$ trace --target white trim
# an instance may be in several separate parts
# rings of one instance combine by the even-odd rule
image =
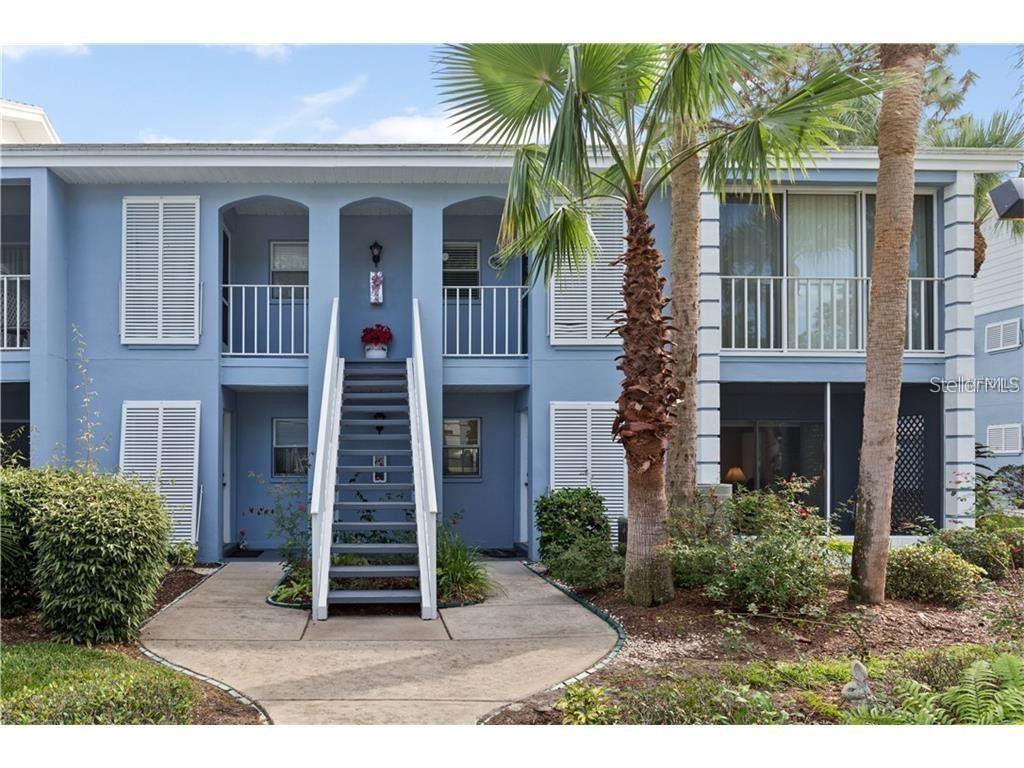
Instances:
[[[476,480],[483,478],[482,463],[483,459],[482,450],[482,417],[442,417],[442,479],[449,480],[471,479]],[[477,452],[477,470],[474,474],[447,473],[446,453],[449,448],[460,449],[475,448]],[[477,443],[460,443],[456,445],[448,445],[445,441],[446,433],[444,427],[444,422],[473,422],[477,422]]]

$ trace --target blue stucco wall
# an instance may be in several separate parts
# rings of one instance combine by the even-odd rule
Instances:
[[[977,380],[1018,377],[1018,392],[999,391],[995,388],[977,392],[975,399],[975,417],[976,441],[982,444],[987,442],[987,427],[991,425],[1024,423],[1024,388],[1024,358],[1024,347],[998,352],[985,352],[984,330],[986,325],[1015,318],[1024,323],[1024,305],[976,316],[975,329],[975,375]],[[1024,454],[999,455],[984,459],[983,464],[991,469],[1013,464],[1024,464]]]

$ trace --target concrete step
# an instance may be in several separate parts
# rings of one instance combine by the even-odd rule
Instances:
[[[334,508],[339,510],[348,509],[350,510],[355,509],[359,510],[366,509],[388,509],[411,510],[415,509],[415,503],[411,501],[342,501],[334,503]]]
[[[356,434],[350,434],[342,433],[339,437],[340,442],[355,441],[393,441],[400,440],[408,442],[410,438],[410,434],[407,430],[404,432],[388,433]]]
[[[374,412],[387,413],[409,413],[409,405],[381,404],[365,404],[357,403],[355,404],[343,404],[342,409],[342,413],[349,412],[372,413]]]
[[[420,590],[412,589],[406,590],[330,590],[327,596],[329,604],[367,604],[390,603],[421,603]]]
[[[384,389],[397,390],[403,390],[407,389],[407,384],[404,377],[391,379],[369,379],[355,378],[351,379],[346,377],[344,388],[346,393],[355,390],[362,391]]]
[[[392,522],[378,521],[358,521],[356,522],[337,522],[333,523],[333,529],[341,531],[364,532],[382,530],[416,530],[416,523],[408,521],[396,521]]]
[[[343,397],[343,407],[345,403],[356,402],[363,403],[369,401],[385,400],[389,402],[399,400],[407,400],[407,391],[393,391],[391,392],[346,392]]]
[[[349,543],[332,545],[331,550],[334,554],[416,554],[418,550],[417,544],[393,543]]]
[[[376,565],[354,566],[330,566],[329,571],[330,578],[396,578],[417,577],[419,573],[419,566],[415,564],[409,565]]]

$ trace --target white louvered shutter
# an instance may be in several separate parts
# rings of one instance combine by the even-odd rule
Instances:
[[[992,425],[987,427],[986,441],[989,448],[994,454],[1017,454],[1022,452],[1022,424],[1008,424],[1006,425]]]
[[[125,197],[123,203],[123,243],[121,335],[123,344],[197,344],[199,340],[200,317],[199,292],[199,199],[194,197]]]
[[[1021,344],[1020,333],[1020,322],[1016,319],[985,325],[985,352],[994,352],[1018,348]]]
[[[611,428],[615,413],[615,404],[584,402],[553,402],[551,408],[551,488],[591,487],[603,496],[611,527],[613,541],[617,541],[616,519],[627,514],[627,479],[624,452],[621,444],[612,438]]]
[[[172,527],[171,540],[196,542],[198,514],[198,457],[200,414],[200,403],[196,401],[125,401],[123,405],[120,467],[124,475],[137,478],[153,485],[165,500]]]
[[[624,253],[625,217],[621,204],[604,203],[593,206],[590,213],[590,226],[600,249],[584,270],[567,274],[553,282],[551,288],[551,340],[553,344],[613,345],[621,343],[619,337],[611,333],[617,323],[615,315],[623,306],[622,284],[624,265],[613,263]]]

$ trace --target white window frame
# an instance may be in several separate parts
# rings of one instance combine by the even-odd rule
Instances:
[[[1019,455],[1022,451],[1022,426],[1020,422],[1015,424],[1008,424],[988,425],[986,432],[986,445],[993,455]],[[1001,430],[1003,439],[1002,447],[998,450],[992,447],[992,440],[993,430]],[[1015,448],[1006,448],[1006,437],[1007,431],[1014,436]]]
[[[287,417],[273,417],[271,421],[271,477],[276,480],[296,480],[308,477],[309,457],[308,419],[304,417]],[[302,473],[277,473],[276,468],[276,452],[277,448],[304,448],[306,452],[306,471]],[[287,421],[292,422],[306,422],[306,441],[303,445],[278,444],[277,431],[278,423]]]
[[[293,273],[301,270],[278,270],[274,269],[274,262],[275,248],[284,245],[288,246],[305,245],[307,250],[307,267],[305,271],[307,276],[304,285],[308,286],[309,282],[309,245],[308,240],[271,240],[269,243],[268,260],[268,281],[270,285],[277,286],[294,286],[299,284],[283,283],[276,283],[274,277],[276,273]]]
[[[557,275],[547,286],[548,301],[547,322],[547,334],[551,345],[557,347],[622,347],[622,338],[615,334],[609,335],[595,334],[593,327],[594,316],[593,305],[592,279],[593,275],[593,260],[588,258],[585,273],[571,276],[577,279],[584,277],[586,281],[586,289],[587,293],[586,304],[587,310],[585,319],[586,325],[586,337],[581,339],[559,339],[555,330],[555,308],[557,285],[559,279]],[[622,236],[626,236],[628,228],[624,209],[622,215]]]
[[[465,288],[468,289],[479,288],[482,284],[482,274],[480,257],[481,245],[480,241],[470,240],[444,240],[442,246],[442,281],[445,287]],[[452,269],[446,268],[446,263],[443,259],[443,254],[448,251],[449,246],[470,247],[475,248],[475,261],[476,265],[474,269],[458,268]],[[456,285],[445,282],[443,278],[445,273],[449,273],[476,274],[476,283],[473,285]]]
[[[176,196],[126,196],[122,198],[121,278],[119,283],[120,337],[122,345],[142,347],[155,346],[194,346],[199,344],[203,326],[203,293],[200,279],[201,265],[200,227],[201,209],[199,196],[180,195]],[[196,306],[194,321],[194,334],[190,337],[177,337],[167,338],[162,336],[163,316],[163,204],[167,202],[180,203],[189,202],[194,204],[196,209],[194,238],[195,246],[195,274],[193,285]],[[132,337],[127,334],[126,320],[127,230],[127,210],[130,203],[159,203],[158,275],[157,282],[157,337]]]
[[[452,446],[444,444],[444,432],[442,428],[442,476],[445,481],[456,480],[478,480],[483,478],[482,427],[482,417],[445,417],[442,421],[471,422],[475,421],[477,425],[477,443],[462,443]],[[448,474],[447,469],[446,453],[449,448],[462,449],[473,448],[477,450],[477,472],[473,474]]]
[[[985,353],[993,353],[1007,351],[1017,349],[1021,347],[1021,327],[1019,318],[1010,318],[1012,319],[986,324],[984,329],[985,349]],[[1002,344],[996,347],[989,347],[988,343],[989,329],[999,326],[1000,328],[1000,340],[1006,339],[1005,327],[1010,326],[1015,328],[1017,340],[1015,344]]]

